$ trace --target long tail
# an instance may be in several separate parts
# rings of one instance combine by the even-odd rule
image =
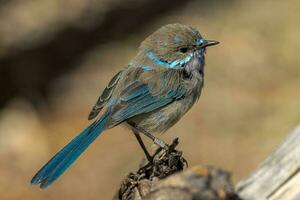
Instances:
[[[106,124],[109,117],[109,113],[105,113],[100,119],[96,121],[84,130],[77,136],[72,140],[62,149],[51,159],[41,168],[31,180],[31,184],[40,184],[40,188],[44,189],[50,185],[64,173],[66,169],[72,165],[72,164],[86,149],[101,133],[104,129]]]

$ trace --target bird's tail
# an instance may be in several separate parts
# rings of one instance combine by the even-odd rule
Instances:
[[[86,149],[101,133],[104,129],[109,117],[109,113],[105,113],[100,119],[96,121],[84,130],[72,140],[62,149],[51,159],[41,168],[31,180],[31,184],[40,184],[40,188],[44,189],[51,184],[63,174],[66,169],[72,165],[72,164]]]

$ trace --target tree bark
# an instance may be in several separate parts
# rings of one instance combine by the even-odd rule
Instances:
[[[158,199],[167,200],[215,200],[236,200],[240,199],[234,194],[234,188],[230,179],[230,173],[224,170],[212,167],[198,166],[187,169],[187,162],[182,156],[182,152],[175,150],[179,140],[176,138],[167,150],[161,149],[157,150],[153,157],[153,162],[145,164],[142,164],[138,171],[134,173],[131,172],[123,181],[119,190],[113,200],[154,200]]]
[[[230,177],[230,173],[224,170],[212,167],[198,166],[187,169],[187,162],[182,156],[182,152],[174,150],[179,141],[175,139],[168,150],[158,149],[153,159],[154,163],[149,163],[142,167],[135,173],[130,173],[124,180],[119,190],[113,200],[154,200],[158,199],[165,200],[239,200],[300,200],[300,124],[287,138],[258,168],[254,173],[244,180],[240,181],[234,190]]]
[[[276,150],[276,151],[269,156],[251,176],[240,182],[237,186],[237,192],[243,199],[248,200],[264,199],[273,200],[300,200],[300,132],[300,126],[298,126]]]

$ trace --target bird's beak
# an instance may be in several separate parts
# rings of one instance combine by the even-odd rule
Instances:
[[[220,42],[213,40],[204,40],[202,44],[199,46],[202,48],[210,46],[213,46],[219,44]]]

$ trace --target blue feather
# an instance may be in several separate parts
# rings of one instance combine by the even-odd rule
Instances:
[[[143,70],[147,71],[151,71],[152,69],[152,67],[148,65],[142,65],[140,66],[144,69]]]
[[[188,54],[184,59],[180,59],[172,61],[167,61],[159,59],[158,57],[154,55],[152,51],[148,51],[147,54],[148,57],[158,65],[162,66],[166,66],[168,68],[172,69],[176,69],[181,66],[189,62],[193,57],[193,53]]]
[[[165,61],[161,60],[154,55],[153,52],[149,51],[147,51],[147,56],[158,65],[162,65],[160,66],[167,65],[168,67],[168,63]]]
[[[131,92],[127,95],[120,98],[122,103],[127,102],[128,102],[137,98],[138,97],[140,97],[148,94],[149,92],[147,85],[140,85],[140,86],[136,88],[132,88],[135,90],[133,91],[128,91]]]
[[[129,94],[125,94],[121,98],[123,107],[112,114],[111,124],[116,124],[120,123],[125,120],[137,115],[150,112],[167,105],[177,99],[183,98],[181,97],[185,95],[186,91],[179,87],[175,90],[172,90],[167,93],[167,95],[157,95],[153,96],[149,90],[148,86],[146,85],[141,85],[141,86],[132,91],[129,91]]]
[[[107,121],[109,118],[109,113],[107,112],[100,119],[96,121],[83,131],[77,136],[72,140],[61,150],[50,160],[44,165],[32,179],[31,182],[33,184],[41,184],[40,187],[42,188],[46,188],[62,175],[68,167],[70,167],[72,164],[86,149],[101,133],[104,129]]]

